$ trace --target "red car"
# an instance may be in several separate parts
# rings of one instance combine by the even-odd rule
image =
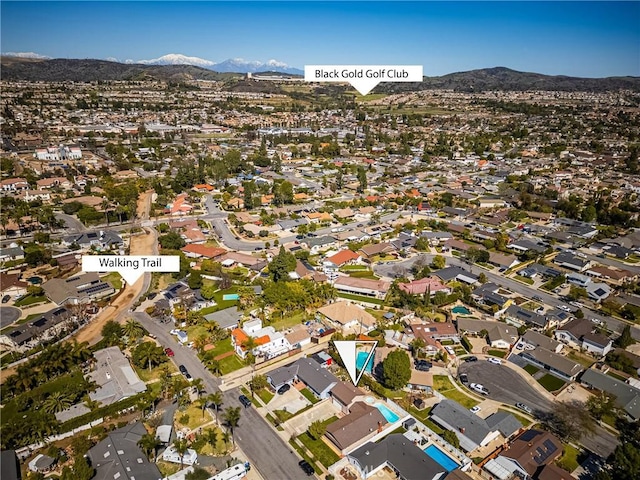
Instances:
[[[170,357],[173,357],[174,355],[174,353],[172,349],[170,348],[165,348],[165,354]]]

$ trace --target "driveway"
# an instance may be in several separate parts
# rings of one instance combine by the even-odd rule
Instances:
[[[299,415],[290,419],[286,422],[286,426],[300,434],[306,431],[311,423],[318,420],[325,420],[339,413],[339,411],[331,400],[326,400],[315,405],[310,409]]]
[[[282,395],[276,394],[268,404],[268,408],[271,410],[285,410],[288,412],[293,413],[297,412],[311,404],[296,388],[292,388]]]

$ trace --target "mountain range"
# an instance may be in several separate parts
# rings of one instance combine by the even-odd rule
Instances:
[[[152,60],[117,62],[104,60],[44,59],[36,54],[16,56],[1,56],[2,80],[49,81],[92,81],[135,80],[154,79],[163,81],[212,80],[227,80],[240,77],[243,73],[264,71],[293,74],[301,71],[274,60],[265,63],[249,62],[239,59],[216,63],[196,57],[168,55]],[[560,91],[587,91],[596,92],[613,91],[622,89],[640,91],[640,77],[583,78],[566,76],[554,76],[518,71],[503,67],[496,67],[423,78],[423,82],[407,83],[382,83],[376,87],[376,91],[390,93],[430,89],[447,89],[466,92],[477,92],[491,90],[514,91],[539,90]]]
[[[120,62],[118,59],[111,57],[104,60],[109,61],[127,64],[156,65],[182,65],[195,66],[218,72],[225,73],[229,72],[236,73],[251,73],[267,71],[290,74],[303,75],[303,70],[290,66],[283,62],[272,59],[266,62],[254,61],[248,61],[241,58],[228,59],[222,62],[217,63],[203,58],[172,53],[154,59],[140,60],[135,61],[130,59]],[[30,59],[50,60],[51,58],[32,52],[9,52],[1,55],[19,58]]]

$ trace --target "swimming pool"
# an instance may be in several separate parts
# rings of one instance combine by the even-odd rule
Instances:
[[[239,300],[239,294],[223,294],[223,301],[238,300]]]
[[[389,423],[393,423],[397,421],[399,417],[385,405],[381,403],[375,403],[374,405],[380,412]]]
[[[468,315],[471,313],[470,312],[466,307],[462,306],[457,306],[452,309],[452,313],[459,314]]]
[[[453,471],[459,467],[459,464],[452,459],[439,448],[434,444],[432,444],[424,450],[424,454],[425,453],[449,472]]]
[[[356,364],[357,370],[362,370],[369,354],[370,353],[363,351],[357,353]],[[373,365],[373,355],[365,368],[365,373],[371,374]]]

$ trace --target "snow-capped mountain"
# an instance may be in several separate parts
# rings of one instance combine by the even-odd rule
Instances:
[[[152,65],[191,65],[206,68],[210,68],[216,64],[211,61],[197,57],[187,56],[180,54],[168,54],[155,59],[145,60],[140,60],[136,63]]]
[[[4,52],[0,54],[0,55],[5,56],[24,58],[33,59],[42,59],[44,60],[51,59],[51,57],[46,56],[33,52]]]
[[[302,70],[290,66],[283,62],[272,59],[266,62],[254,61],[248,61],[241,58],[230,59],[217,63],[197,57],[186,56],[181,54],[168,54],[155,59],[147,60],[140,60],[135,63],[151,65],[192,65],[201,67],[220,72],[249,73],[247,72],[273,71],[292,74],[303,74]]]

